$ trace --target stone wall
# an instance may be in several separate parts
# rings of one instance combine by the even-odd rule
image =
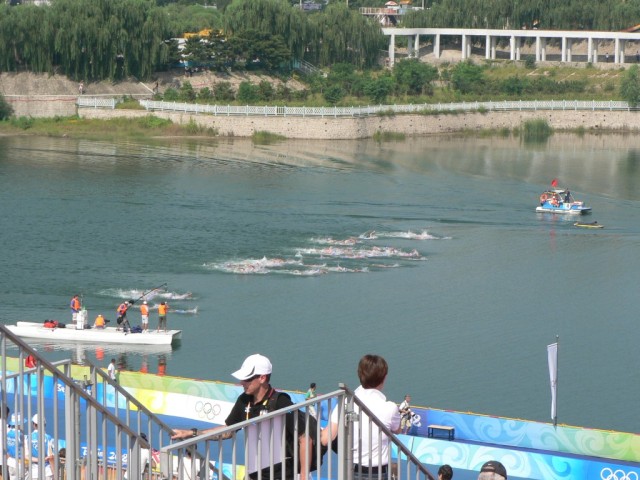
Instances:
[[[186,124],[193,121],[205,128],[213,128],[222,136],[249,137],[258,131],[266,131],[289,138],[308,139],[354,139],[371,137],[377,132],[399,132],[409,135],[424,135],[493,129],[512,129],[521,125],[528,120],[545,119],[554,129],[565,130],[583,128],[591,130],[640,131],[640,113],[632,112],[597,111],[519,111],[459,114],[375,116],[358,118],[344,118],[232,116],[216,116],[169,112],[151,112],[136,110],[106,110],[81,108],[78,112],[81,117],[106,119],[117,117],[138,117],[152,114],[159,117],[169,119],[175,123]]]
[[[66,117],[76,115],[77,111],[76,102],[78,96],[72,95],[5,95],[4,98],[11,106],[16,117],[26,116],[27,117],[35,117],[50,118],[58,116]]]

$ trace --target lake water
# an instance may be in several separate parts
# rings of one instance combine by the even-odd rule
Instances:
[[[169,313],[169,327],[183,329],[183,343],[169,354],[126,352],[118,360],[132,370],[147,362],[151,373],[165,360],[168,374],[228,381],[247,355],[258,352],[270,357],[275,367],[273,382],[277,387],[303,390],[314,380],[322,393],[336,389],[338,381],[357,386],[356,363],[364,353],[380,353],[390,362],[385,392],[398,403],[409,392],[416,405],[548,421],[550,397],[545,346],[560,337],[558,422],[634,432],[640,430],[635,412],[639,392],[637,306],[640,259],[640,141],[632,136],[587,136],[555,135],[548,143],[530,146],[515,139],[458,137],[422,138],[380,144],[371,140],[334,142],[289,141],[272,146],[255,146],[248,140],[123,142],[117,143],[26,137],[0,137],[1,319],[5,324],[24,319],[70,321],[68,303],[73,293],[81,293],[91,320],[100,312],[113,321],[117,304],[164,283],[168,286],[149,300],[153,306],[164,298],[181,313]],[[604,224],[602,231],[574,228],[573,219],[535,214],[539,194],[556,177],[594,210],[586,219]],[[87,350],[85,358],[106,366],[114,351]],[[79,355],[77,351],[51,352],[51,357]],[[152,312],[151,327],[157,324],[157,311]],[[358,238],[375,229],[374,238]]]

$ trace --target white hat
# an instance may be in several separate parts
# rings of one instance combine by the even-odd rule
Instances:
[[[146,300],[142,302],[144,303],[142,304],[145,304],[146,306],[147,302]]]
[[[272,373],[272,365],[268,358],[259,354],[254,354],[245,359],[240,369],[232,373],[232,375],[239,380],[246,380],[256,375],[266,375]]]
[[[38,414],[34,414],[32,418],[32,423],[38,425],[40,424],[39,421]],[[46,423],[45,421],[44,423]]]

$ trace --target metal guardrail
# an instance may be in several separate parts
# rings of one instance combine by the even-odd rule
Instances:
[[[179,112],[220,116],[267,116],[300,117],[363,117],[376,115],[445,112],[510,111],[565,111],[569,110],[594,111],[637,111],[637,107],[632,108],[625,101],[586,101],[572,100],[480,102],[466,102],[452,103],[362,106],[354,107],[309,107],[212,105],[144,100],[140,100],[140,104],[149,111],[160,111]]]
[[[9,468],[13,469],[12,476],[44,479],[52,471],[55,477],[73,480],[84,478],[104,479],[147,478],[158,479],[159,473],[152,472],[150,464],[146,474],[141,473],[147,460],[151,463],[149,446],[164,444],[170,440],[171,429],[116,383],[100,368],[89,363],[89,373],[80,383],[71,377],[71,361],[52,363],[43,358],[32,348],[4,326],[0,324],[0,389],[0,434],[4,440],[0,451],[2,478],[9,478]],[[39,417],[39,429],[32,423],[33,414]],[[48,465],[34,473],[33,464]],[[32,447],[37,447],[38,457],[32,457]],[[11,431],[13,447],[9,446],[8,435]],[[149,442],[143,438],[142,433],[148,434]]]
[[[76,105],[80,108],[104,108],[115,109],[116,104],[120,102],[116,98],[112,98],[89,96],[79,96],[77,98]]]
[[[266,475],[272,478],[277,464],[285,464],[282,478],[295,477],[291,469],[300,464],[306,465],[301,470],[299,478],[314,479],[357,480],[436,480],[429,471],[393,433],[345,386],[341,385],[341,389],[231,426],[223,426],[212,432],[172,444],[161,448],[161,464],[164,477],[182,480],[195,478],[206,479],[250,478],[260,480]],[[293,453],[289,452],[291,463],[285,463],[286,447],[286,416],[293,414],[293,431],[291,435],[295,440],[309,431],[310,406],[317,412],[323,411],[322,404],[328,405],[327,411],[331,412],[332,407],[337,408],[338,423],[336,427],[330,421],[327,427],[329,438],[333,436],[333,427],[337,429],[334,445],[323,454],[319,442],[315,443],[311,453],[315,458],[316,471],[309,472],[307,458],[302,459],[298,443],[293,441]],[[192,452],[203,452],[203,461],[196,464],[190,458]],[[387,458],[383,457],[381,446],[383,439],[389,443]],[[317,430],[311,435],[320,440],[322,433],[320,422],[316,422]],[[365,442],[369,445],[378,445],[365,452],[362,447]],[[354,449],[358,445],[359,458],[354,458]],[[370,466],[374,465],[387,465],[386,470]],[[254,464],[251,474],[249,464]]]

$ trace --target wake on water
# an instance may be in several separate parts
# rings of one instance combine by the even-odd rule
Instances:
[[[366,241],[381,238],[389,238],[413,240],[435,240],[446,239],[450,237],[439,237],[429,234],[426,230],[416,233],[412,231],[402,232],[377,232],[372,230],[358,236],[352,236],[342,239],[337,239],[330,237],[312,237],[309,243],[324,246],[319,248],[311,246],[297,248],[292,256],[281,258],[270,258],[231,260],[202,264],[206,269],[228,273],[243,275],[281,274],[299,276],[316,276],[331,273],[366,273],[376,269],[395,268],[407,265],[414,260],[427,260],[417,249],[407,250],[389,246],[365,245]],[[372,258],[379,261],[396,260],[392,263],[371,263]]]

